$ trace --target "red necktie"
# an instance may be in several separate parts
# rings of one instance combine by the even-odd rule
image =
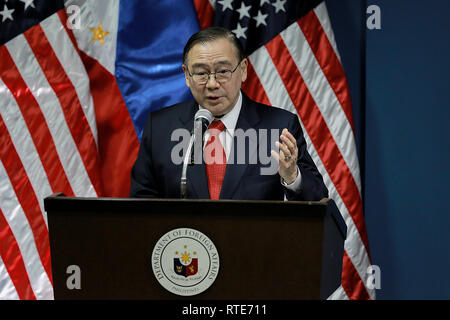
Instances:
[[[210,125],[208,130],[210,134],[210,136],[205,147],[204,153],[207,177],[210,196],[210,199],[215,200],[219,199],[220,192],[226,169],[226,155],[222,143],[220,142],[219,135],[225,128],[224,124],[220,121],[214,120]]]

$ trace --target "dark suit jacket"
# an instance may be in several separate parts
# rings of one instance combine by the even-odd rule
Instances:
[[[260,168],[269,166],[259,162],[255,163],[249,160],[251,155],[260,152],[259,148],[264,144],[246,139],[246,163],[240,165],[237,160],[232,164],[227,164],[226,171],[219,199],[254,200],[283,200],[286,193],[288,200],[318,201],[328,196],[328,191],[323,182],[322,176],[318,171],[308,152],[299,121],[296,115],[281,109],[260,104],[251,100],[242,93],[243,98],[241,111],[235,129],[241,128],[245,131],[250,128],[257,129],[279,129],[278,137],[283,129],[287,128],[296,138],[299,151],[298,164],[302,177],[300,192],[294,193],[284,188],[280,182],[280,177],[276,171],[274,175],[260,175]],[[172,131],[182,128],[192,132],[194,115],[198,110],[198,104],[194,101],[182,103],[153,112],[149,116],[145,126],[138,157],[132,169],[130,197],[180,198],[180,180],[182,168],[182,164],[174,164],[171,158],[172,149],[181,142],[171,140]],[[189,165],[187,171],[187,197],[192,198],[209,199],[209,193],[205,167],[204,163]],[[270,157],[270,142],[265,141],[268,148],[264,151]],[[232,153],[236,151],[236,136],[232,148]]]

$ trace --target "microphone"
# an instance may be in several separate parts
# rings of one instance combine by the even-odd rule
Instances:
[[[201,109],[196,112],[194,119],[194,130],[193,134],[194,138],[194,151],[192,154],[191,163],[201,163],[202,159],[203,141],[203,137],[210,124],[214,119],[214,117],[209,110],[205,109]]]
[[[214,120],[214,117],[210,111],[206,109],[201,109],[197,111],[194,118],[195,123],[199,122],[200,120],[205,130],[209,127],[210,123]]]
[[[182,199],[185,199],[187,194],[187,167],[189,163],[189,159],[191,159],[191,163],[197,163],[201,162],[202,153],[203,145],[203,136],[209,125],[213,121],[214,117],[209,110],[205,109],[201,109],[196,112],[194,119],[194,126],[193,133],[189,142],[188,148],[184,158],[181,178],[180,187],[180,195]],[[194,146],[194,153],[191,152]]]

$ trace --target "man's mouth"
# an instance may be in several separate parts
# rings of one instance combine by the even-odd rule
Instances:
[[[210,102],[215,103],[220,102],[218,101],[222,98],[219,96],[210,96],[206,98],[208,99],[207,100]]]

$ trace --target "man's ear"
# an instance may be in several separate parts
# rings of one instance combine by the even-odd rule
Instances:
[[[247,58],[244,58],[241,62],[242,78],[242,82],[244,82],[247,78],[247,72],[248,62]]]
[[[187,69],[185,65],[183,63],[182,67],[185,77],[185,79],[187,87],[190,87],[189,81],[189,77]]]

